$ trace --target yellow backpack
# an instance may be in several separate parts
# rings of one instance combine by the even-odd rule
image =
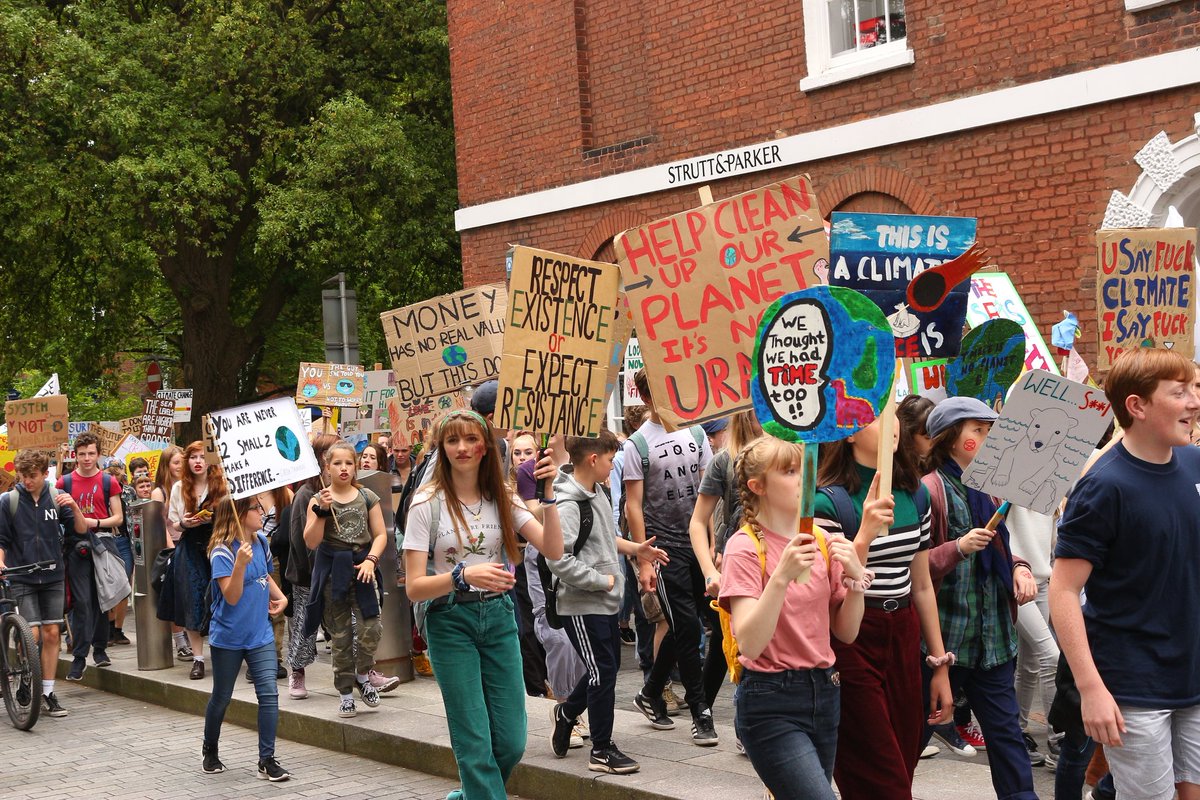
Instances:
[[[731,682],[735,684],[740,683],[743,667],[739,659],[740,651],[732,630],[730,613],[715,600],[709,602],[711,608],[717,612],[723,636],[722,647],[728,669]],[[767,578],[765,543],[760,535],[747,525],[738,530],[749,537],[753,543],[761,567],[763,579]],[[826,536],[819,527],[814,526],[813,532],[820,551],[828,568],[830,564],[830,559]]]

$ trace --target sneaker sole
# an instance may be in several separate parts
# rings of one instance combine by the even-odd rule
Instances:
[[[715,746],[719,744],[719,738],[707,739],[700,740],[693,738],[693,743],[699,746],[708,747]]]
[[[635,700],[634,705],[635,709],[642,713],[654,730],[672,730],[676,727],[674,721],[668,719],[669,724],[657,722],[654,717],[649,714],[638,705]]]
[[[210,770],[202,767],[202,771],[206,774],[219,774],[224,772],[226,768],[222,767],[218,769],[214,769]]]
[[[300,700],[305,699],[309,696],[307,692],[300,693],[296,692],[289,692],[290,699]]]
[[[590,771],[609,774],[632,774],[640,771],[640,766],[625,767],[619,768],[615,768],[605,764],[589,763],[588,768]]]
[[[377,708],[380,704],[380,700],[376,698],[373,702],[364,697],[365,698],[360,698],[364,704],[368,708]]]
[[[339,710],[338,714],[340,718],[352,718],[357,716],[357,711],[345,712]]]
[[[68,716],[69,712],[65,710],[60,711],[44,711],[49,716],[55,718],[62,718]]]
[[[272,777],[265,773],[261,772],[258,775],[259,779],[267,780],[271,782],[285,782],[291,777],[290,773],[277,777]]]
[[[76,676],[71,674],[67,674],[66,681],[78,682],[82,681],[82,673]]]

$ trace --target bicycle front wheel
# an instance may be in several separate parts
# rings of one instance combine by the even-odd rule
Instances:
[[[0,661],[0,678],[3,682],[5,707],[15,727],[20,730],[29,730],[35,725],[40,713],[42,672],[40,664],[39,650],[28,622],[17,613],[9,613],[0,618],[0,645],[6,653],[6,658]]]

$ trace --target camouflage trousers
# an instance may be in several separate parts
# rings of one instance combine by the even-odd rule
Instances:
[[[357,601],[357,594],[353,586],[340,601],[334,599],[330,582],[326,581],[324,589],[324,606],[323,623],[332,637],[331,646],[335,688],[342,694],[351,693],[355,686],[355,674],[365,674],[375,666],[375,654],[380,641],[382,628],[379,615],[365,620]]]

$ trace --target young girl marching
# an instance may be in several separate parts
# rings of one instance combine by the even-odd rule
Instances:
[[[213,682],[213,690],[206,710],[203,746],[203,772],[222,773],[225,768],[218,756],[218,744],[221,727],[242,662],[246,662],[258,699],[258,777],[275,782],[287,780],[291,775],[279,765],[274,753],[278,715],[278,698],[274,636],[269,615],[282,613],[287,604],[286,598],[270,576],[272,565],[267,538],[261,534],[263,509],[257,496],[219,503],[217,507],[209,550],[214,587],[209,635]]]
[[[353,717],[358,713],[352,692],[357,685],[364,704],[373,709],[380,703],[378,691],[369,679],[381,634],[379,595],[376,586],[376,566],[386,547],[385,529],[378,496],[356,484],[357,455],[352,444],[339,440],[326,451],[324,459],[326,475],[330,483],[313,497],[315,502],[308,509],[304,537],[307,548],[315,551],[309,600],[305,618],[305,636],[313,636],[322,620],[332,637],[332,656],[335,687],[340,695],[339,717]],[[352,624],[352,616],[358,627],[356,639]]]
[[[828,560],[813,535],[792,533],[796,529],[804,448],[764,435],[743,451],[736,470],[741,494],[744,526],[726,543],[719,603],[729,610],[744,672],[736,693],[736,726],[743,745],[758,775],[775,797],[834,800],[831,784],[840,715],[839,679],[830,642],[830,632],[843,642],[854,642],[864,613],[864,592],[874,575],[862,566],[853,543],[843,537],[827,537]],[[760,561],[759,552],[765,552],[765,569]]]
[[[898,425],[892,442],[880,442],[878,419],[849,438],[822,446],[814,515],[816,524],[828,533],[849,535],[860,559],[877,575],[865,595],[865,610],[859,634],[854,643],[833,642],[842,683],[842,710],[834,774],[843,800],[912,800],[911,786],[918,759],[925,718],[922,707],[921,641],[923,637],[934,668],[931,716],[932,722],[948,722],[952,711],[947,657],[944,652],[935,595],[929,574],[930,503],[913,457],[909,439]],[[888,496],[879,496],[878,454],[882,445],[893,451],[893,491]]]
[[[430,601],[426,621],[429,652],[442,695],[462,786],[449,794],[449,800],[489,800],[506,797],[505,782],[522,755],[528,736],[520,653],[513,602],[507,591],[514,585],[513,566],[520,557],[516,534],[520,533],[551,561],[563,557],[563,539],[551,481],[546,486],[544,528],[510,491],[490,423],[474,411],[456,410],[439,420],[434,437],[439,456],[431,483],[416,496],[409,511],[404,544],[408,596],[414,601]],[[557,471],[548,455],[534,472],[537,479],[552,477]]]

